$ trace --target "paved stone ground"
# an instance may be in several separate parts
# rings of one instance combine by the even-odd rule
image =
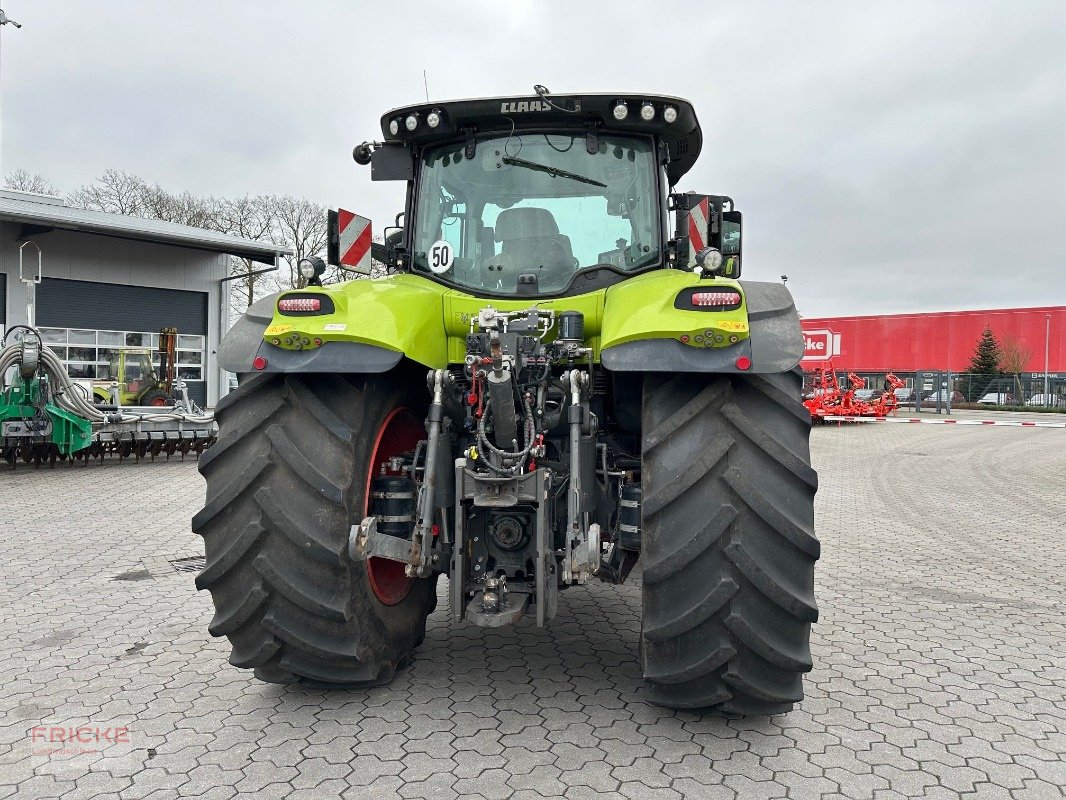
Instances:
[[[191,462],[0,472],[0,797],[129,798],[228,797],[475,798],[601,797],[670,798],[1060,798],[1066,778],[1066,686],[1063,576],[1066,570],[1066,431],[916,426],[823,427],[813,433],[814,458],[822,476],[817,518],[824,547],[817,580],[822,616],[812,637],[816,662],[803,704],[791,714],[765,719],[724,719],[663,710],[643,702],[635,654],[639,614],[639,579],[618,591],[603,585],[564,594],[561,617],[545,632],[526,624],[500,633],[450,625],[443,609],[435,614],[417,661],[389,687],[363,692],[263,685],[227,664],[227,645],[206,636],[211,601],[168,562],[203,552],[187,521],[201,501],[202,483]],[[49,752],[40,726],[87,726],[74,752]]]

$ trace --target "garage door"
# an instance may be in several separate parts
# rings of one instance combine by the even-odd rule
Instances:
[[[106,377],[107,366],[115,350],[127,347],[158,347],[158,331],[166,326],[178,329],[178,377],[186,381],[191,397],[202,406],[206,401],[205,375],[208,298],[207,293],[81,281],[45,278],[37,291],[37,324],[49,345],[58,350],[73,377]]]

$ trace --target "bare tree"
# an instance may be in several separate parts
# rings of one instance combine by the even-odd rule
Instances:
[[[297,264],[301,259],[325,254],[328,233],[325,207],[305,199],[291,196],[247,196],[236,199],[199,197],[188,192],[177,194],[169,192],[157,184],[150,185],[136,174],[109,169],[91,183],[76,190],[69,199],[73,205],[106,212],[132,215],[190,225],[252,240],[267,240],[293,250],[286,258],[288,275],[252,275],[261,265],[248,259],[231,258],[229,274],[239,276],[240,291],[231,293],[231,307],[240,314],[261,295],[289,288],[303,288],[307,281],[299,275]],[[323,283],[334,283],[354,276],[332,268],[322,278]],[[384,266],[375,262],[373,275],[386,273]]]
[[[289,268],[289,287],[302,289],[307,283],[299,274],[297,266],[301,259],[324,254],[327,242],[326,208],[305,199],[288,196],[274,196],[272,200],[274,227],[272,239],[275,243],[291,247],[293,252],[285,258]],[[322,277],[324,283],[340,281],[339,271],[333,270]]]
[[[232,200],[222,200],[218,209],[217,229],[221,232],[253,240],[263,240],[271,234],[275,222],[272,199],[268,196],[245,197]],[[256,300],[256,286],[269,279],[264,275],[251,275],[263,265],[249,259],[230,257],[230,274],[243,276],[236,281],[241,291],[231,293],[231,306],[236,313],[241,313]]]
[[[1014,375],[1015,395],[1015,402],[1021,402],[1022,398],[1020,375],[1027,367],[1032,357],[1032,351],[1019,336],[1013,333],[1008,333],[1002,337],[999,346],[999,367],[1003,372]]]
[[[138,216],[144,216],[146,195],[148,188],[144,180],[137,175],[112,169],[108,169],[91,184],[81,187],[73,192],[68,199],[72,205],[93,210]]]
[[[48,195],[58,195],[58,189],[47,179],[37,173],[32,173],[20,168],[8,174],[5,179],[5,188],[30,193]]]
[[[221,230],[218,223],[222,202],[212,197],[205,198],[197,197],[188,192],[173,194],[165,190],[157,184],[153,186],[144,186],[141,193],[140,216],[202,228],[216,230]]]

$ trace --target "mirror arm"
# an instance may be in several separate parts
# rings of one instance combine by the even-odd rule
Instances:
[[[371,243],[371,254],[373,259],[383,264],[387,267],[390,265],[390,255],[389,250],[384,244],[376,242]]]

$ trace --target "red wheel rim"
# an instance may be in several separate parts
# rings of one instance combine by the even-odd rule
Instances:
[[[390,412],[377,432],[372,450],[364,496],[364,509],[368,512],[369,506],[371,485],[374,478],[381,474],[381,465],[391,457],[414,450],[419,441],[425,438],[425,430],[420,420],[406,407],[399,407]],[[370,586],[374,594],[381,603],[388,606],[396,605],[405,598],[414,582],[413,578],[406,575],[404,565],[388,559],[372,558],[367,561],[367,570]]]
[[[150,405],[154,407],[162,407],[167,405],[167,398],[163,397],[156,397],[151,400]]]

